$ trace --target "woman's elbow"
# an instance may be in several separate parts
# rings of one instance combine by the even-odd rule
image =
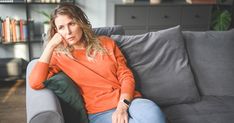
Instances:
[[[29,77],[29,84],[32,89],[39,90],[43,88],[44,88],[43,82],[41,82],[37,80],[36,80],[33,78]]]

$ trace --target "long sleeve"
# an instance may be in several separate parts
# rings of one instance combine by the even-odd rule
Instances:
[[[56,65],[54,62],[56,61],[52,59],[50,64],[38,61],[32,70],[29,77],[30,86],[34,89],[36,89],[36,90],[44,88],[43,82],[52,76],[56,73],[57,73],[62,70],[58,67]]]
[[[118,47],[114,42],[114,54],[116,59],[117,65],[117,77],[119,81],[121,84],[121,93],[125,93],[129,94],[129,96],[133,97],[135,89],[135,82],[134,77],[132,71],[128,68],[126,64],[126,60]]]

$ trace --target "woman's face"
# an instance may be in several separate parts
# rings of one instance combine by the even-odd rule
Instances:
[[[57,15],[57,17],[55,19],[55,25],[57,29],[57,32],[62,35],[63,38],[65,39],[69,46],[73,46],[80,45],[83,32],[82,31],[80,27],[73,19],[66,15]]]

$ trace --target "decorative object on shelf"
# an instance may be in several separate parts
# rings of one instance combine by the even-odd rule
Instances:
[[[124,4],[125,3],[134,3],[136,1],[134,0],[122,0]]]
[[[35,10],[36,12],[44,16],[46,19],[47,20],[43,21],[43,27],[44,33],[48,33],[47,32],[49,28],[49,22],[51,17],[50,16],[47,12],[43,11],[39,11]]]
[[[228,30],[230,27],[232,19],[232,15],[230,11],[225,7],[221,7],[222,5],[226,0],[217,0],[216,8],[214,10],[212,16],[211,28],[214,30],[219,31]]]
[[[150,4],[160,4],[161,2],[161,0],[150,0]]]
[[[216,2],[216,0],[186,0],[187,3],[192,4],[215,4]]]

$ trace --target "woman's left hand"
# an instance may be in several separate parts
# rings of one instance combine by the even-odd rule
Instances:
[[[127,113],[128,106],[125,105],[127,104],[125,104],[121,102],[120,102],[117,107],[116,111],[113,113],[112,118],[112,123],[128,123],[128,111]]]

